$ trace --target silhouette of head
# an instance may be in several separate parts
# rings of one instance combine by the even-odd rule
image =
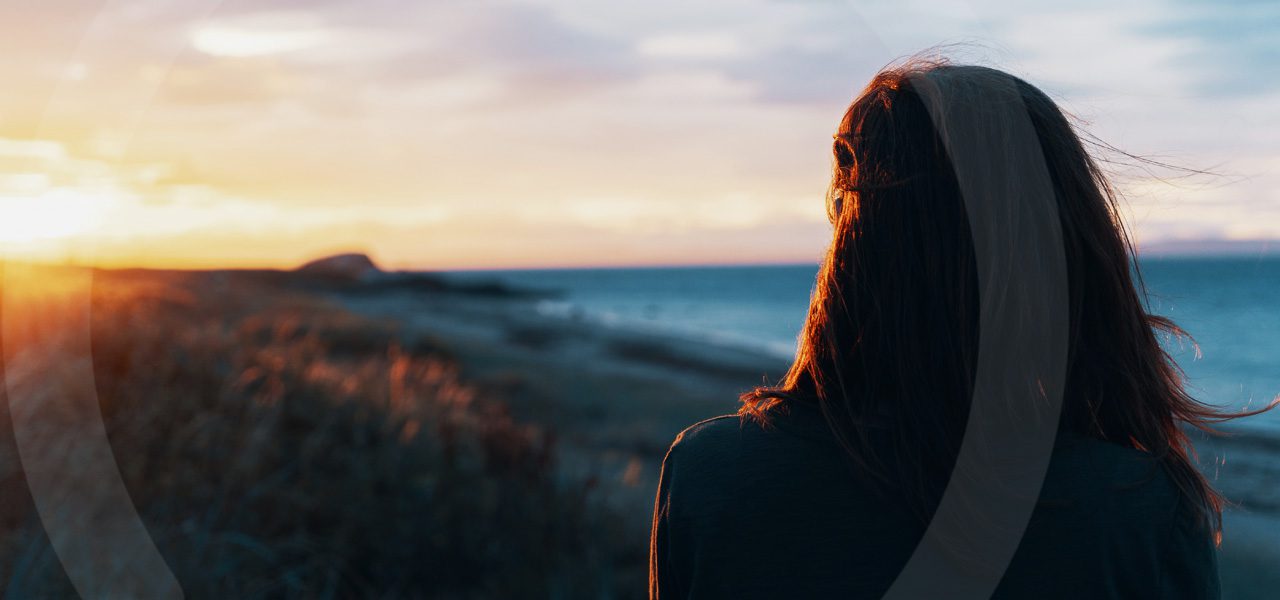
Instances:
[[[962,158],[970,170],[1034,163],[1035,157],[1008,156],[998,139],[1010,112],[998,102],[1020,101],[1038,137],[1052,184],[1053,199],[1037,199],[1057,208],[1066,263],[1069,314],[1067,360],[1060,428],[1151,453],[1177,484],[1204,525],[1219,528],[1221,499],[1193,466],[1183,423],[1201,427],[1229,417],[1187,395],[1181,371],[1158,342],[1157,331],[1183,334],[1170,320],[1146,313],[1130,241],[1121,222],[1113,187],[1064,113],[1048,96],[1023,80],[995,69],[915,59],[878,72],[846,111],[834,135],[832,179],[826,203],[834,234],[821,266],[794,364],[779,385],[744,393],[742,414],[766,421],[790,402],[816,403],[859,472],[912,504],[926,521],[948,481],[972,402],[979,336],[980,294],[974,230],[990,238],[1036,235],[1020,228],[1020,211],[1035,206],[1034,198],[1007,206],[986,222],[971,223],[954,166]],[[990,133],[994,142],[989,156],[951,157],[946,141],[976,128]],[[865,434],[879,422],[892,430],[893,452],[875,452]],[[1018,199],[1019,174],[1011,173],[1001,194]],[[982,255],[1001,261],[1000,249],[985,248]],[[939,96],[949,98],[945,106],[925,105]]]

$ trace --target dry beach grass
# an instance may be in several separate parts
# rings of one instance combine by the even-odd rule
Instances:
[[[406,337],[390,323],[354,315],[312,297],[255,283],[240,274],[221,275],[223,290],[211,294],[209,275],[97,273],[93,280],[90,322],[76,322],[75,289],[39,294],[25,306],[7,289],[6,386],[10,396],[25,403],[11,412],[29,443],[20,454],[6,422],[0,472],[4,485],[0,566],[7,597],[58,597],[72,593],[65,569],[96,568],[92,555],[72,565],[58,562],[24,485],[25,473],[42,471],[40,460],[58,461],[65,434],[82,426],[58,399],[75,396],[76,326],[91,328],[93,379],[111,449],[133,502],[164,558],[190,597],[634,597],[642,587],[644,542],[615,535],[621,518],[601,505],[590,483],[557,477],[553,432],[512,419],[503,400],[484,387],[466,382],[445,349]],[[61,481],[93,485],[93,473],[65,473]],[[42,275],[43,287],[58,276]],[[78,460],[58,464],[74,470]]]

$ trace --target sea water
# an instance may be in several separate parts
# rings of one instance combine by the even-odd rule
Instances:
[[[743,345],[790,359],[806,314],[817,265],[741,266],[530,270],[459,273],[461,277],[495,279],[516,287],[559,292],[557,297],[540,301],[539,309],[551,315],[576,315],[599,322],[603,326],[657,329],[676,335],[693,336],[723,344]],[[1238,409],[1262,406],[1280,394],[1280,257],[1183,257],[1146,259],[1139,267],[1149,293],[1149,311],[1171,318],[1194,338],[1195,345],[1165,338],[1166,347],[1187,374],[1192,394],[1204,402]],[[1279,410],[1239,422],[1239,426],[1261,427],[1280,432]]]

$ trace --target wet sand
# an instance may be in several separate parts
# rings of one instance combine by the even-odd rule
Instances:
[[[612,500],[628,511],[646,515],[641,521],[646,527],[662,458],[677,432],[698,421],[736,411],[738,395],[755,385],[778,380],[789,365],[774,356],[747,349],[632,330],[607,328],[581,318],[547,316],[537,312],[537,300],[412,294],[383,294],[340,299],[349,310],[369,316],[395,318],[414,336],[425,336],[454,354],[469,378],[499,389],[517,416],[551,428],[556,432],[565,476],[597,478]]]
[[[539,313],[536,299],[390,293],[340,299],[347,308],[366,315],[395,318],[413,334],[428,337],[456,353],[468,376],[500,388],[518,416],[552,427],[558,434],[566,477],[597,477],[612,501],[636,516],[637,530],[646,526],[662,458],[670,441],[682,428],[703,419],[736,411],[737,395],[754,385],[778,380],[788,364],[762,352],[643,331],[605,327],[590,320]],[[1195,437],[1204,469],[1233,504],[1227,512],[1221,568],[1227,597],[1251,597],[1249,589],[1276,589],[1280,578],[1269,575],[1280,552],[1280,439],[1256,432],[1226,428],[1228,437]]]

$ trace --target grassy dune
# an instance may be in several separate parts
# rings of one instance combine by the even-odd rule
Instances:
[[[59,461],[60,434],[81,426],[59,398],[75,397],[85,331],[91,332],[93,382],[114,459],[148,532],[189,597],[635,597],[643,590],[644,540],[620,536],[623,518],[603,504],[591,482],[558,477],[554,431],[514,420],[498,392],[463,379],[447,347],[408,336],[395,323],[359,316],[251,273],[187,274],[97,272],[88,288],[81,273],[15,274],[10,269],[4,309],[6,391],[18,405],[0,415],[0,528],[0,585],[8,597],[69,596],[77,568],[90,580],[119,578],[107,556],[80,557],[81,565],[61,565],[42,526],[24,478],[44,460]],[[71,473],[52,485],[93,485],[94,473]],[[28,446],[20,449],[8,421],[19,415]],[[80,306],[87,293],[93,304],[89,315]]]

